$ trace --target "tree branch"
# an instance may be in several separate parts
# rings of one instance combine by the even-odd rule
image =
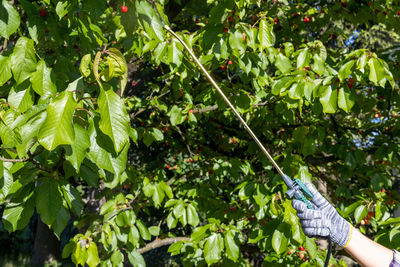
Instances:
[[[5,158],[1,156],[0,155],[0,160],[4,162],[23,162],[31,160],[29,158],[21,159],[13,159]]]
[[[190,238],[188,237],[171,237],[173,238],[157,239],[149,243],[144,247],[138,249],[137,252],[141,254],[143,254],[149,251],[157,248],[175,243],[181,241],[190,241]]]

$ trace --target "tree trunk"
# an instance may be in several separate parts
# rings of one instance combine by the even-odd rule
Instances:
[[[60,242],[55,235],[52,230],[39,219],[38,218],[37,225],[34,243],[33,253],[31,261],[31,267],[39,267],[44,266],[45,263],[50,263],[59,258],[60,251]]]

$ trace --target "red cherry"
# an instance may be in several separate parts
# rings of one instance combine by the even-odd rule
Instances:
[[[368,2],[367,5],[370,6],[371,6],[371,2]]]
[[[119,208],[118,204],[115,208],[117,211]]]
[[[195,111],[191,109],[190,111],[189,109],[189,113],[193,114],[194,112]]]
[[[354,83],[354,78],[349,78],[349,82],[352,83]]]
[[[400,11],[398,11],[397,14],[400,15]]]
[[[310,20],[310,18],[309,17],[305,17],[304,19],[303,17],[303,22],[309,22]]]
[[[348,86],[349,88],[353,88],[353,84],[351,83],[349,83]]]
[[[387,12],[383,11],[382,14],[386,16],[387,14]]]
[[[39,11],[39,13],[41,17],[45,17],[47,14],[46,10],[42,9]]]
[[[274,24],[276,25],[279,21],[279,19],[277,18],[274,19]]]
[[[299,257],[302,259],[304,259],[305,256],[304,253],[299,253]]]
[[[223,65],[220,67],[224,70],[227,68],[225,67],[227,66]]]
[[[224,33],[228,33],[229,29],[228,31],[228,28],[224,28],[223,31]]]
[[[232,22],[233,20],[233,16],[229,16],[231,17],[228,17],[228,22]]]
[[[168,164],[166,167],[169,171],[170,167]]]
[[[288,250],[287,255],[290,255],[291,253],[291,251],[289,251]]]
[[[230,59],[228,62],[228,65],[231,65],[232,63],[232,61]]]
[[[178,166],[176,165],[173,167],[176,171],[178,168]]]
[[[128,12],[128,7],[124,5],[122,6],[121,7],[121,11],[124,13]]]

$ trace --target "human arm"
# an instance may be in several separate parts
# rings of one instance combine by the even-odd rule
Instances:
[[[326,238],[330,237],[332,241],[342,247],[358,261],[363,266],[372,266],[377,267],[381,266],[388,267],[394,257],[393,256],[393,251],[371,240],[367,237],[363,235],[341,216],[339,214],[336,210],[311,184],[306,184],[307,187],[313,195],[311,201],[314,207],[313,210],[307,208],[306,204],[298,200],[293,200],[292,204],[295,209],[302,225],[303,231],[307,236],[314,237]],[[390,265],[393,266],[400,266],[400,260],[394,259],[398,261],[397,265]]]
[[[344,249],[359,263],[363,266],[370,267],[377,267],[381,266],[388,267],[391,262],[393,258],[393,251],[373,241],[364,235],[360,233],[357,229],[353,228],[352,233],[348,245]]]

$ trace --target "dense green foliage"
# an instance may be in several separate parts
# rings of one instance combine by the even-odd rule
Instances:
[[[285,196],[286,186],[222,100],[200,72],[180,43],[162,28],[164,21],[184,39],[215,78],[250,126],[289,176],[326,185],[328,196],[343,216],[363,232],[386,246],[400,249],[400,220],[391,218],[399,197],[393,188],[399,158],[399,108],[398,65],[400,38],[395,27],[400,24],[400,5],[392,1],[321,1],[197,0],[144,1],[72,0],[14,1],[2,0],[0,7],[0,87],[1,101],[0,120],[1,156],[0,201],[4,206],[2,224],[10,232],[25,228],[35,210],[58,238],[71,218],[80,232],[63,248],[63,257],[70,257],[75,264],[94,266],[121,265],[126,258],[135,266],[146,265],[142,256],[147,244],[170,244],[169,253],[179,256],[184,266],[221,265],[248,266],[260,259],[268,266],[313,266],[322,264],[325,254],[312,239],[305,237],[290,201]],[[102,207],[98,210],[88,209],[85,201],[94,187]],[[332,259],[332,263],[342,266],[343,262]]]

